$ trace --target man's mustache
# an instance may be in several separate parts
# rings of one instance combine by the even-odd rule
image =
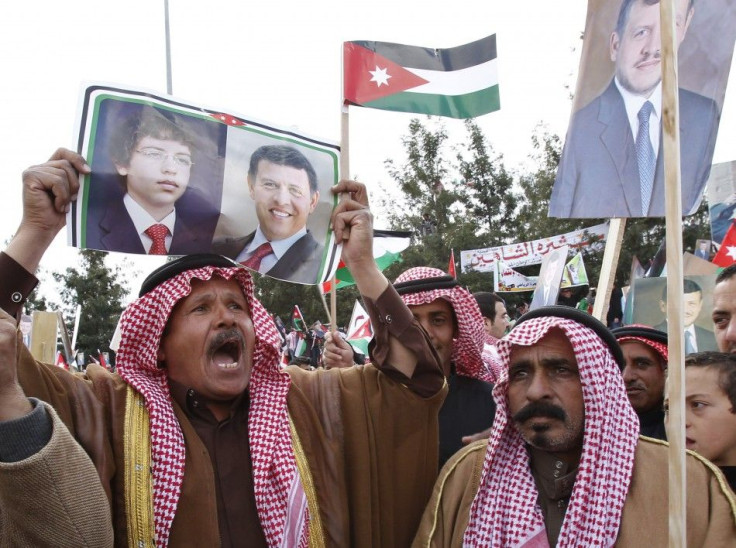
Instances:
[[[520,423],[534,417],[546,417],[563,421],[567,420],[567,416],[563,408],[544,401],[537,402],[533,402],[524,407],[515,414],[512,417],[515,422]]]
[[[245,347],[245,340],[243,335],[237,328],[231,328],[218,333],[210,343],[209,348],[209,353],[212,354],[221,348],[226,342],[236,342],[242,352]]]
[[[625,385],[627,389],[631,389],[646,390],[646,386],[640,382],[638,381],[634,381],[630,382],[625,384],[627,385]]]

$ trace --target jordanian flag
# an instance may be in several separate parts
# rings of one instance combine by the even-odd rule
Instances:
[[[368,357],[368,345],[373,336],[373,332],[370,318],[365,310],[360,303],[356,300],[347,332],[346,340],[350,344],[362,354]]]
[[[410,245],[412,232],[379,230],[374,229],[373,240],[373,255],[378,268],[382,271],[393,263],[401,260],[400,253]],[[350,286],[356,283],[351,273],[342,260],[340,260],[335,276],[337,283],[336,288],[339,289]],[[331,292],[332,280],[322,283],[322,292],[327,293]]]
[[[293,310],[292,317],[292,324],[295,330],[303,332],[307,331],[306,330],[306,325],[298,305],[295,305]]]
[[[366,41],[345,42],[343,53],[344,75],[344,98],[347,103],[372,108],[462,118],[476,117],[499,109],[500,105],[496,58],[496,36],[492,35],[472,43],[448,49],[425,48],[384,42]]]

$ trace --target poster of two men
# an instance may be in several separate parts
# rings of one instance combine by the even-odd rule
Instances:
[[[141,254],[178,255],[209,251],[230,257],[256,271],[283,280],[312,285],[327,278],[336,259],[328,224],[334,198],[329,188],[337,182],[338,146],[254,121],[193,106],[144,92],[93,86],[86,89],[80,124],[79,146],[92,168],[92,173],[83,180],[79,199],[70,213],[69,238],[71,245],[101,250]]]

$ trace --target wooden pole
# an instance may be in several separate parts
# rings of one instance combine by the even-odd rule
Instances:
[[[58,328],[61,336],[62,344],[64,348],[65,358],[68,364],[72,362],[74,358],[74,349],[69,337],[69,336],[64,320],[63,315],[61,311],[57,311]]]
[[[341,133],[340,156],[340,179],[345,180],[350,178],[349,152],[349,107],[343,100],[341,115]],[[336,291],[337,281],[334,275],[331,282],[330,301],[330,305],[331,315],[333,319],[333,333],[337,331]]]
[[[677,51],[675,19],[676,12],[675,0],[662,0],[660,4],[662,80],[662,140],[664,157],[667,271],[668,374],[669,419],[667,423],[667,435],[669,446],[669,545],[672,548],[686,546],[686,485],[684,413],[685,409],[684,370],[683,276],[682,211],[681,196]]]
[[[616,269],[620,253],[623,236],[626,223],[626,219],[618,218],[612,218],[609,227],[599,281],[596,292],[596,296],[593,311],[593,316],[605,324],[605,320],[610,301],[612,290],[614,284]]]

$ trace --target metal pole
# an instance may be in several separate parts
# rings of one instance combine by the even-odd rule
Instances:
[[[172,76],[171,53],[170,33],[169,14],[168,0],[164,0],[165,16],[165,36],[166,60],[167,94],[172,95]]]

